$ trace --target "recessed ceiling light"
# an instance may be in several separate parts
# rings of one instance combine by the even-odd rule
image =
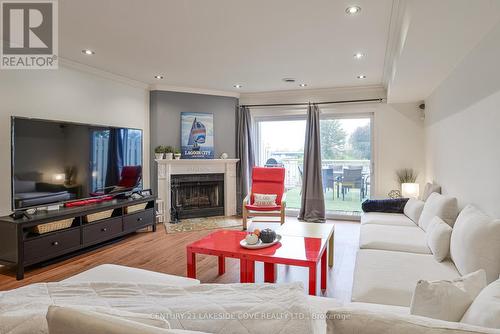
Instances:
[[[361,11],[361,7],[357,6],[350,6],[346,8],[346,13],[350,15],[354,15],[359,13]]]
[[[158,80],[160,80],[164,79],[164,76],[162,75],[155,75],[154,78]]]
[[[83,49],[82,52],[83,54],[88,55],[93,55],[96,53],[92,50],[88,49]]]
[[[365,79],[366,77],[366,75],[358,75],[357,78],[360,79]]]
[[[241,84],[236,84],[232,87],[239,89],[243,87],[242,86]]]
[[[302,83],[298,85],[301,87],[305,87],[308,85],[304,83]]]
[[[364,57],[365,55],[364,53],[358,52],[353,55],[355,59],[360,59]]]

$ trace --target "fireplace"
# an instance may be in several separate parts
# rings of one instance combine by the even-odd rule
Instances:
[[[171,176],[171,221],[176,222],[182,219],[189,218],[225,215],[224,200],[224,174],[181,174]]]
[[[183,177],[199,176],[211,178],[213,174],[219,174],[214,181],[221,181],[221,175],[223,175],[223,183],[219,183],[219,198],[219,209],[216,209],[217,213],[211,214],[221,214],[227,217],[236,215],[237,211],[236,180],[236,165],[239,159],[186,159],[174,160],[161,159],[154,161],[157,163],[158,191],[158,199],[162,202],[163,208],[161,215],[163,222],[167,223],[171,222],[172,204],[182,204],[172,198],[177,192],[172,191],[172,185],[179,186],[178,182],[173,180],[178,177],[185,178]],[[221,207],[224,207],[224,212],[222,213]],[[184,215],[187,210],[182,210]],[[178,211],[174,211],[177,216]],[[201,181],[207,180],[203,178]]]

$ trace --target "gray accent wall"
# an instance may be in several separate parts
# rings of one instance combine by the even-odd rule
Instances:
[[[214,134],[215,158],[218,158],[223,151],[228,154],[230,158],[235,158],[236,140],[236,122],[235,115],[238,102],[238,98],[230,97],[189,93],[162,91],[156,90],[150,92],[150,137],[151,157],[152,161],[151,165],[151,187],[156,194],[157,183],[156,172],[157,168],[154,162],[154,148],[159,145],[168,145],[180,147],[180,126],[181,122],[180,118],[181,112],[200,112],[213,113],[214,117]]]

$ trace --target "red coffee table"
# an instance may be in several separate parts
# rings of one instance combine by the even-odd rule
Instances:
[[[196,278],[196,254],[214,255],[219,257],[218,266],[220,276],[225,273],[225,257],[240,259],[240,282],[245,283],[255,283],[255,261],[264,262],[264,277],[266,282],[274,283],[276,279],[276,264],[300,266],[309,268],[309,295],[316,295],[317,265],[321,261],[321,289],[325,290],[327,286],[327,239],[295,236],[283,236],[279,243],[267,248],[251,250],[241,247],[239,243],[246,236],[247,232],[231,230],[220,230],[206,236],[199,240],[187,245],[187,275],[191,278]]]

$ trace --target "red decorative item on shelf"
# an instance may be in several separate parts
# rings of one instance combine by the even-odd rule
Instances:
[[[83,206],[87,205],[100,203],[106,201],[108,201],[114,199],[114,197],[112,196],[104,196],[104,197],[88,199],[84,200],[80,200],[71,202],[68,202],[63,205],[66,207],[74,207]]]

